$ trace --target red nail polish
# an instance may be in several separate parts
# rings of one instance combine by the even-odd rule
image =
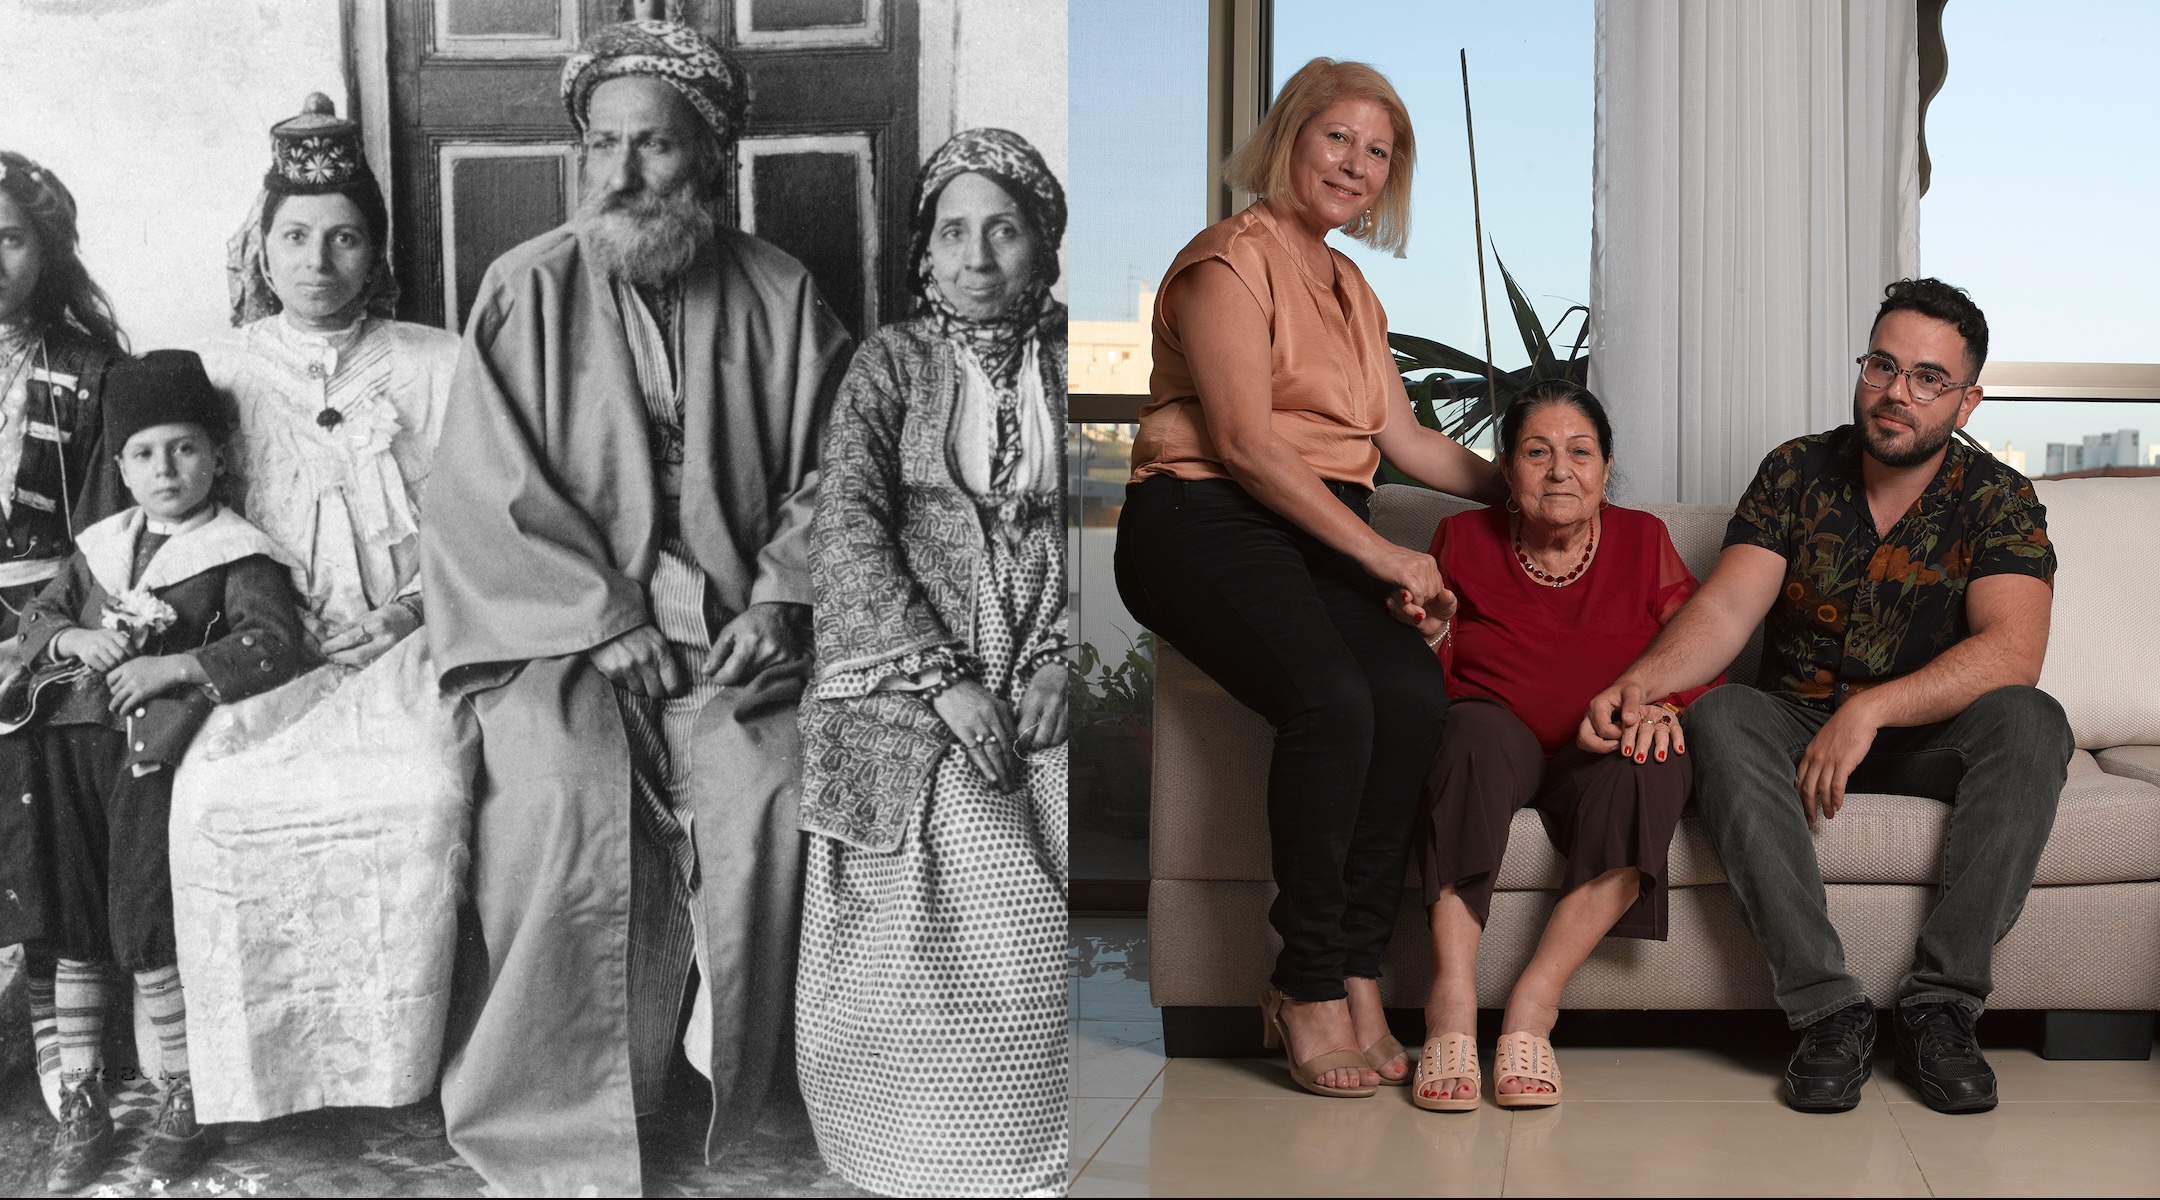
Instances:
[[[1659,751],[1656,756],[1659,761],[1663,761],[1667,758],[1665,752]]]

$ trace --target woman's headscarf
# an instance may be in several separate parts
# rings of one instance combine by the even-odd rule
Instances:
[[[353,200],[366,222],[377,258],[363,292],[365,313],[384,319],[393,318],[399,293],[391,268],[387,210],[378,184],[366,161],[359,124],[337,117],[329,97],[316,92],[307,97],[300,115],[272,126],[273,163],[242,227],[229,239],[227,266],[232,325],[241,326],[283,310],[271,285],[265,259],[266,226],[276,204],[289,196],[339,194]]]
[[[1000,128],[977,128],[955,134],[925,162],[917,184],[910,258],[915,286],[929,311],[937,316],[945,333],[970,347],[1000,390],[1012,388],[1028,341],[1041,315],[1050,288],[1058,277],[1057,252],[1067,225],[1065,192],[1036,149],[1022,136]],[[952,180],[968,172],[984,175],[1012,196],[1038,238],[1034,277],[1004,313],[990,318],[970,318],[957,311],[932,277],[928,249],[942,192]]]

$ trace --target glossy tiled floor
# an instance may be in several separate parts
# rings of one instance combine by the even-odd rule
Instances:
[[[1510,1114],[1488,1104],[1475,1113],[1437,1114],[1414,1109],[1405,1089],[1385,1089],[1369,1100],[1328,1100],[1293,1091],[1282,1060],[1164,1060],[1159,1022],[1149,1004],[1143,922],[1075,918],[1071,990],[1073,1057],[1071,1167],[1072,1195],[2160,1195],[2160,1062],[2049,1062],[2023,1050],[1990,1050],[2005,1102],[1992,1113],[1952,1118],[1929,1111],[1882,1063],[1860,1108],[1830,1117],[1795,1114],[1776,1099],[1779,1054],[1737,1055],[1708,1050],[1561,1048],[1569,1100],[1557,1109]]]

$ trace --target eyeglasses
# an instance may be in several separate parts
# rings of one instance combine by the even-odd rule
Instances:
[[[1923,366],[1907,369],[1899,368],[1894,359],[1883,353],[1868,353],[1854,360],[1860,367],[1860,380],[1869,387],[1878,390],[1887,390],[1901,374],[1907,377],[1912,398],[1919,403],[1931,402],[1944,392],[1973,386],[1970,382],[1960,383],[1951,381],[1940,369]]]

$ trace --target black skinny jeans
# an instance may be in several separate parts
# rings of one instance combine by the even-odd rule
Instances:
[[[1389,587],[1226,480],[1192,482],[1158,476],[1128,487],[1114,561],[1119,589],[1127,609],[1276,729],[1268,796],[1273,874],[1279,890],[1269,918],[1284,942],[1272,980],[1291,1000],[1320,1001],[1342,998],[1345,976],[1379,977],[1383,950],[1397,918],[1412,827],[1447,705],[1443,672],[1414,629],[1391,618],[1383,606]],[[1369,491],[1350,485],[1330,484],[1337,497],[1369,523]]]

